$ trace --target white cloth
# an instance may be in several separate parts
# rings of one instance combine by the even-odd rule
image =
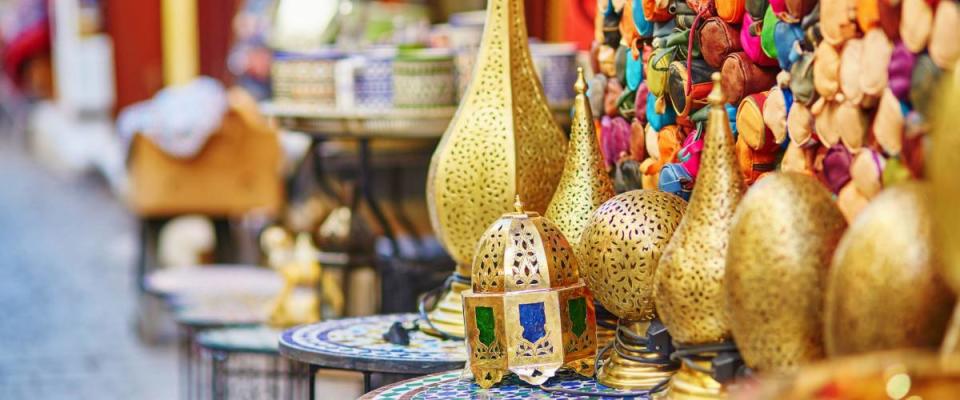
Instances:
[[[163,89],[150,100],[134,104],[125,108],[117,118],[117,131],[129,150],[129,146],[135,134],[142,134],[168,154],[180,158],[192,158],[198,154],[208,139],[220,126],[228,107],[226,91],[220,82],[210,77],[200,77],[187,84]]]

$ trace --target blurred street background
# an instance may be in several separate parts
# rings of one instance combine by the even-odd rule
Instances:
[[[131,269],[136,255],[136,221],[109,192],[106,185],[92,176],[75,179],[54,174],[31,159],[14,143],[0,140],[0,298],[0,399],[171,399],[177,396],[177,374],[175,345],[144,346],[139,343],[132,325],[137,300]]]

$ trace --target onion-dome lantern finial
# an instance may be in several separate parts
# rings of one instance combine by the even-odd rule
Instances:
[[[486,388],[498,383],[506,372],[512,372],[528,383],[539,385],[554,375],[558,369],[565,366],[584,374],[592,375],[596,343],[596,323],[592,299],[578,272],[577,259],[565,237],[551,221],[535,212],[523,210],[523,204],[517,195],[514,212],[507,213],[493,223],[480,238],[472,266],[472,291],[463,294],[465,330],[471,371],[480,386]]]

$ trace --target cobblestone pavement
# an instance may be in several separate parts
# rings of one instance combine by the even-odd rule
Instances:
[[[55,176],[33,162],[20,150],[0,141],[0,399],[175,399],[178,395],[176,353],[172,346],[148,347],[139,342],[131,325],[136,304],[132,272],[136,241],[134,220],[107,190],[105,185],[90,178],[66,178]]]

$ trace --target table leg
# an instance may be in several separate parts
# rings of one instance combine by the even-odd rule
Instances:
[[[308,395],[309,400],[316,400],[316,377],[319,367],[311,364],[308,369],[308,389],[309,397]]]
[[[180,325],[178,331],[179,362],[180,367],[181,389],[185,399],[189,400],[193,398],[193,387],[192,383],[193,358],[191,352],[191,336],[192,338],[191,327]]]
[[[364,371],[362,372],[363,376],[363,392],[366,393],[370,392],[372,390],[371,377],[372,373],[368,371]]]
[[[211,377],[212,399],[214,400],[227,399],[227,389],[223,371],[225,362],[227,358],[227,354],[219,351],[213,351],[211,355],[212,366],[211,371]]]
[[[358,179],[358,187],[364,199],[368,204],[372,212],[383,230],[384,234],[391,243],[395,254],[399,254],[399,249],[392,228],[375,199],[374,192],[372,185],[373,181],[370,152],[370,139],[364,138],[358,140],[360,161]]]

